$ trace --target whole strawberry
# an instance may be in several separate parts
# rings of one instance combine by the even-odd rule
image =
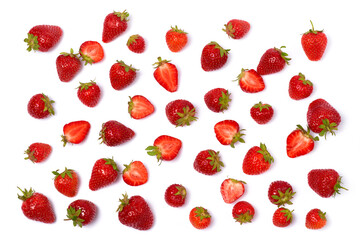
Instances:
[[[340,194],[340,189],[344,189],[347,190],[346,188],[342,187],[341,178],[336,170],[332,169],[312,169],[308,174],[308,183],[311,189],[320,196],[324,198],[328,198],[332,196],[336,197],[336,194]]]
[[[206,208],[202,207],[194,207],[190,212],[189,217],[190,223],[197,229],[204,229],[208,227],[211,223],[211,216]]]
[[[39,221],[45,223],[54,223],[56,219],[54,211],[48,198],[44,195],[40,193],[35,192],[31,187],[30,190],[25,189],[23,190],[19,188],[18,188],[22,193],[24,195],[20,196],[18,193],[18,198],[23,201],[21,208],[24,215],[28,218],[32,220]]]
[[[101,136],[98,138],[102,140],[101,144],[102,143],[103,143],[108,146],[116,146],[124,143],[130,140],[135,136],[135,132],[121,123],[115,120],[111,120],[102,124],[102,128],[100,131],[99,135]]]
[[[307,214],[306,216],[305,223],[306,228],[316,230],[316,229],[320,229],[324,227],[326,225],[327,221],[326,217],[326,213],[321,211],[320,209],[314,208],[316,209],[311,209]]]
[[[131,35],[128,40],[126,44],[129,50],[135,53],[143,53],[145,50],[145,46],[146,46],[144,38],[138,34],[134,34],[136,35]]]
[[[243,195],[245,191],[245,185],[243,184],[247,184],[243,181],[241,181],[231,178],[226,178],[222,183],[220,187],[220,191],[223,199],[225,203],[233,203]]]
[[[291,205],[292,204],[291,200],[293,197],[295,193],[292,187],[288,182],[280,180],[278,180],[271,183],[268,190],[268,197],[271,203],[272,203],[278,206],[278,207],[283,206],[287,204]]]
[[[72,197],[76,196],[77,193],[79,188],[79,179],[78,175],[74,170],[65,168],[64,172],[59,173],[59,170],[57,170],[52,172],[55,176],[54,181],[54,185],[57,190],[64,195],[68,197]]]
[[[195,159],[194,163],[193,164],[194,169],[200,173],[207,175],[213,175],[221,171],[221,167],[225,167],[223,163],[220,159],[219,152],[214,152],[216,151],[210,149],[208,150],[204,150],[199,152]]]
[[[92,81],[85,83],[81,83],[80,81],[80,85],[78,88],[77,95],[80,101],[86,106],[91,107],[95,107],[98,103],[100,99],[101,91],[99,86],[95,82],[91,80]]]
[[[272,118],[274,113],[274,111],[271,105],[264,103],[260,102],[252,106],[250,110],[250,114],[253,119],[259,124],[265,124],[269,122]]]
[[[322,57],[326,49],[327,45],[327,39],[326,34],[322,31],[324,30],[318,31],[320,30],[314,30],[314,27],[312,21],[310,21],[312,28],[308,31],[302,35],[301,42],[302,47],[305,53],[309,60],[314,61],[319,61]]]
[[[123,199],[119,199],[120,203],[121,203],[117,210],[118,212],[118,218],[121,223],[126,226],[134,228],[140,230],[149,230],[153,226],[154,218],[153,214],[148,204],[142,196],[136,195],[129,198],[127,194],[123,194]]]
[[[28,103],[27,108],[29,114],[33,117],[37,119],[42,119],[55,114],[54,109],[52,105],[55,102],[52,100],[46,95],[42,93],[40,93],[31,97],[31,98]]]
[[[187,33],[188,35],[188,33],[180,29],[176,26],[175,27],[171,27],[171,29],[167,31],[165,38],[166,40],[167,45],[170,51],[174,52],[178,52],[182,50],[186,45],[188,41]]]
[[[228,22],[228,23],[224,25],[226,27],[222,30],[225,31],[228,36],[233,39],[238,39],[242,38],[248,33],[250,29],[250,24],[246,21],[237,19],[233,19],[229,21]]]
[[[339,125],[341,121],[341,117],[337,110],[333,107],[325,100],[320,98],[315,100],[310,103],[308,108],[307,115],[307,121],[310,129],[315,133],[319,133],[320,136],[324,136],[326,138],[327,133],[332,133],[330,134],[335,135],[335,131],[337,130]]]
[[[90,224],[95,218],[97,214],[97,209],[96,205],[92,202],[88,200],[81,199],[77,199],[79,200],[76,200],[71,203],[70,204],[67,209],[67,219],[64,220],[67,221],[73,221],[73,227],[77,226],[81,227]]]
[[[178,99],[170,102],[167,104],[165,109],[166,115],[171,124],[175,125],[176,126],[181,126],[181,127],[190,125],[192,122],[197,120],[197,117],[195,117],[196,111],[194,105],[190,102],[186,100],[182,99]]]
[[[104,50],[102,46],[99,42],[95,41],[86,41],[81,44],[79,51],[81,59],[81,60],[85,62],[85,65],[90,64],[97,63],[103,60],[104,58]]]
[[[111,86],[116,90],[121,90],[125,88],[131,84],[135,80],[136,76],[136,71],[138,71],[138,69],[136,69],[130,65],[125,64],[123,61],[118,61],[111,66],[109,74]]]
[[[242,168],[244,173],[250,175],[258,175],[268,171],[271,165],[274,161],[273,157],[271,155],[268,151],[266,145],[260,142],[260,146],[255,146],[250,148],[246,154],[244,158]]]
[[[153,74],[154,77],[157,82],[166,90],[170,92],[176,92],[178,88],[178,71],[176,65],[170,63],[170,60],[163,59],[160,57],[158,57],[158,61],[153,64],[155,66],[155,70]]]
[[[171,185],[167,187],[164,197],[166,202],[169,206],[176,207],[180,207],[184,205],[185,204],[186,196],[186,188],[180,184],[171,184]]]
[[[287,138],[286,143],[286,149],[288,157],[293,158],[299,157],[307,154],[313,150],[315,145],[315,141],[316,141],[320,140],[318,136],[314,137],[310,134],[310,131],[309,126],[306,131],[301,125],[297,125],[297,128],[290,133]]]
[[[256,70],[252,69],[246,69],[242,68],[241,73],[238,75],[236,80],[238,81],[239,85],[242,90],[243,91],[247,93],[255,93],[263,91],[265,89],[265,85],[264,81],[262,77]]]
[[[230,94],[227,89],[221,88],[215,88],[209,91],[204,95],[204,99],[205,103],[210,110],[214,112],[223,112],[223,111],[228,109],[229,105],[230,100],[231,102]]]
[[[284,69],[284,67],[288,64],[291,59],[292,58],[288,58],[288,54],[282,51],[282,48],[285,48],[285,46],[281,46],[280,48],[271,48],[266,51],[262,56],[257,67],[257,72],[261,75],[266,75],[279,72]]]
[[[177,156],[182,146],[182,141],[179,139],[171,136],[165,135],[161,135],[155,139],[153,145],[149,146],[145,149],[150,156],[156,156],[157,160],[159,161],[166,160],[164,161],[169,161],[174,160]]]
[[[28,46],[27,50],[30,52],[32,50],[36,51],[47,52],[51,49],[58,43],[61,38],[63,33],[62,29],[58,26],[52,25],[37,25],[33,27],[32,27],[28,33],[28,37],[24,39],[24,42],[26,42]]]
[[[304,99],[310,96],[313,91],[313,85],[311,81],[306,79],[304,74],[300,73],[299,74],[294,76],[290,79],[288,92],[289,92],[290,99],[291,98],[295,100],[299,100]]]
[[[42,162],[48,158],[52,151],[52,147],[49,144],[37,142],[36,143],[32,143],[25,152],[25,154],[28,156],[24,158],[27,159],[28,159],[34,163],[37,163]]]
[[[81,61],[79,58],[78,53],[74,53],[73,49],[70,49],[70,53],[62,52],[60,54],[56,59],[56,67],[59,78],[62,82],[68,82],[72,80],[78,73],[80,70],[82,66]]]
[[[227,61],[230,49],[224,49],[216,42],[213,41],[209,43],[203,48],[201,55],[201,65],[203,70],[206,71],[212,71],[217,70],[223,67]]]
[[[290,225],[291,224],[293,215],[292,216],[293,209],[291,212],[289,209],[281,207],[281,208],[276,209],[276,210],[273,215],[273,219],[272,220],[274,225],[278,227],[286,227]]]
[[[249,223],[253,221],[252,220],[255,214],[255,210],[253,206],[248,202],[246,201],[238,201],[233,207],[232,211],[232,215],[235,220],[241,224],[245,223]]]
[[[101,158],[95,162],[93,167],[89,183],[89,186],[90,190],[95,191],[99,189],[103,188],[115,182],[118,178],[119,174],[119,170],[116,163],[115,162],[112,158]]]
[[[109,13],[105,18],[103,26],[102,40],[104,43],[108,43],[112,41],[122,34],[127,29],[128,25],[127,23],[129,19],[129,14],[126,10],[122,12],[118,12],[114,11],[113,13]]]

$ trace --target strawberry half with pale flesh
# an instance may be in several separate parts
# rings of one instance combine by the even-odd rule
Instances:
[[[155,139],[153,146],[149,146],[145,149],[150,156],[156,156],[158,161],[162,160],[169,161],[175,159],[179,152],[182,146],[182,143],[180,139],[170,136],[166,135],[162,135]]]
[[[263,91],[265,88],[265,84],[263,79],[261,75],[257,73],[257,71],[253,69],[242,69],[240,74],[238,76],[236,81],[238,81],[239,85],[242,90],[243,91],[247,93],[255,93]]]
[[[125,183],[131,186],[137,186],[145,184],[148,180],[148,172],[144,164],[140,161],[133,161],[129,163],[131,164],[124,164],[125,168],[122,173],[122,176]]]
[[[63,146],[64,146],[69,142],[74,144],[78,144],[82,142],[85,139],[89,132],[91,126],[89,122],[82,120],[78,121],[76,121],[68,123],[64,125],[63,130],[62,141],[64,142]]]
[[[154,63],[156,69],[153,74],[157,82],[164,88],[169,92],[173,92],[177,91],[178,87],[178,72],[177,67],[168,60],[162,60],[161,57],[158,57],[158,62]]]
[[[239,125],[236,121],[232,120],[224,120],[215,124],[214,129],[217,140],[223,145],[229,145],[234,148],[234,144],[237,142],[245,143],[244,139],[242,137],[246,134],[240,133],[246,129],[240,129]]]
[[[148,99],[141,95],[136,95],[132,97],[128,97],[130,98],[130,101],[128,103],[128,111],[131,117],[135,119],[141,119],[146,117],[150,115],[154,112],[155,109],[154,106]]]
[[[87,41],[81,44],[79,52],[83,61],[85,61],[85,65],[90,64],[96,63],[101,61],[104,57],[104,50],[100,43],[96,41]]]
[[[245,186],[243,185],[247,183],[232,178],[228,178],[224,180],[221,185],[220,190],[222,197],[225,203],[233,203],[243,195],[245,191]]]
[[[319,140],[318,136],[314,137],[310,134],[310,131],[309,126],[306,131],[301,125],[297,125],[297,129],[291,132],[288,136],[286,142],[286,147],[287,155],[291,158],[293,158],[305,155],[312,151],[314,147],[315,143],[314,141],[318,141]]]

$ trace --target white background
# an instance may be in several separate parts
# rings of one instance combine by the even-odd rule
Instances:
[[[356,220],[358,215],[359,175],[355,165],[358,161],[357,110],[359,37],[358,30],[359,16],[354,1],[302,1],[295,3],[291,1],[91,1],[35,1],[30,2],[9,1],[0,11],[2,33],[1,80],[1,134],[2,164],[0,177],[1,189],[1,235],[26,236],[30,239],[63,239],[65,234],[73,238],[110,236],[115,239],[154,237],[165,238],[201,237],[213,239],[226,235],[230,237],[254,238],[287,236],[300,237],[338,237],[356,228]],[[54,61],[59,53],[73,48],[77,51],[82,42],[89,40],[101,41],[103,21],[108,12],[126,10],[130,13],[128,30],[113,42],[104,45],[105,58],[102,62],[84,67],[73,81],[64,84],[58,78]],[[317,143],[313,152],[297,159],[289,159],[286,154],[286,137],[299,124],[306,126],[306,113],[309,103],[318,98],[324,98],[340,112],[342,120],[336,136],[329,136]],[[126,185],[121,179],[109,187],[93,192],[87,187],[92,167],[96,159],[112,156],[121,168],[133,160],[142,160],[149,172],[149,182],[142,186],[134,187]],[[255,68],[266,49],[283,46],[292,59],[290,65],[278,73],[263,77],[267,88],[258,94],[245,94],[234,80],[243,68]],[[151,230],[143,232],[122,225],[117,217],[118,200],[125,191],[130,195],[141,195],[147,200],[155,216],[155,222]],[[294,218],[292,225],[283,230],[272,225],[272,215],[276,208],[267,198],[267,190],[270,183],[276,179],[290,182],[296,192],[293,200]],[[256,213],[252,223],[241,225],[233,220],[231,213],[233,205],[224,203],[219,192],[221,182],[229,176],[247,182],[246,192],[240,200],[248,201],[254,206]],[[51,199],[57,219],[54,224],[44,224],[26,219],[21,210],[21,201],[17,199],[18,188],[33,188]],[[307,173],[314,168],[335,168],[343,178],[343,183],[349,190],[334,198],[324,199],[315,194],[307,184]],[[59,25],[65,31],[60,43],[49,53],[27,52],[23,40],[31,27],[41,24]],[[262,142],[266,144],[275,161],[269,171],[259,176],[247,176],[242,171],[242,161],[248,149]],[[171,162],[163,162],[159,167],[155,158],[148,156],[144,149],[163,133],[182,139],[183,146],[177,158]],[[318,30],[324,29],[328,37],[328,46],[322,60],[316,63],[307,60],[300,43],[301,35],[311,27],[310,19]],[[91,200],[99,207],[96,221],[80,230],[64,220],[69,203],[80,198]],[[166,103],[179,98],[187,99],[195,105],[198,119],[191,126],[174,128],[165,117]],[[137,136],[125,144],[113,148],[99,143],[98,136],[102,123],[116,119],[134,130]],[[200,58],[202,49],[209,41],[216,41],[225,48],[231,49],[228,62],[221,70],[206,73],[201,69]],[[172,61],[179,69],[179,87],[176,93],[168,93],[153,78],[153,65],[159,56]],[[225,119],[234,119],[246,130],[245,144],[236,144],[236,148],[221,145],[216,139],[213,130],[215,123]],[[81,183],[78,195],[72,199],[63,196],[54,189],[51,170],[73,168],[80,174]],[[112,89],[108,76],[110,67],[118,59],[140,70],[136,81],[126,89],[119,91]],[[225,167],[218,175],[206,176],[195,171],[192,165],[197,153],[206,149],[220,151]],[[88,137],[82,144],[62,147],[61,138],[63,124],[77,120],[87,120],[92,125]],[[55,101],[55,116],[42,120],[33,119],[27,112],[27,101],[36,93],[45,93]],[[230,90],[232,99],[229,110],[222,114],[214,113],[207,109],[203,99],[205,93],[216,86]],[[155,114],[141,120],[131,119],[127,112],[128,97],[138,94],[144,95],[156,106]],[[99,105],[94,108],[85,107],[77,98],[76,89],[79,83],[95,79],[101,88],[102,96]],[[309,98],[299,101],[291,100],[287,91],[290,78],[300,72],[314,83],[314,92]],[[189,42],[185,49],[178,53],[171,53],[165,42],[165,33],[174,24],[188,32]],[[48,160],[38,165],[24,160],[24,151],[32,142],[46,142],[54,148]],[[188,190],[187,202],[182,208],[172,208],[165,203],[163,196],[166,188],[173,183],[183,184]],[[250,106],[260,101],[271,104],[276,112],[270,123],[260,126],[250,118]],[[246,20],[252,25],[246,37],[240,40],[231,39],[221,30],[227,21],[234,18]],[[189,211],[196,206],[206,207],[212,216],[212,224],[208,229],[200,231],[192,227],[188,219]],[[305,214],[312,208],[319,208],[327,213],[328,223],[324,229],[316,231],[305,229]],[[143,55],[129,52],[125,44],[131,34],[140,34],[145,38],[147,46]]]

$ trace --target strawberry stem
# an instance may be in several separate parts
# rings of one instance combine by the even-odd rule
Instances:
[[[324,136],[326,140],[326,135],[329,131],[332,135],[336,135],[335,132],[337,129],[338,131],[337,124],[334,122],[330,123],[329,119],[324,119],[322,120],[323,124],[322,124],[318,127],[323,130],[319,133],[320,136]]]
[[[208,151],[208,152],[210,155],[211,156],[206,159],[211,160],[210,163],[211,166],[213,166],[212,170],[216,169],[218,173],[219,172],[221,171],[221,167],[224,167],[224,165],[222,161],[220,160],[219,151],[217,152],[215,152],[211,150]]]

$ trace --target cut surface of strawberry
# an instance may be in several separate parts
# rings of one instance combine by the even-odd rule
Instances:
[[[158,57],[158,62],[155,63],[156,69],[154,72],[154,77],[158,83],[168,91],[173,92],[177,91],[178,87],[178,71],[176,66],[169,61],[167,60],[162,60],[161,57]]]
[[[290,158],[294,158],[300,156],[305,155],[313,150],[315,144],[314,141],[318,141],[319,140],[318,136],[314,137],[310,134],[310,129],[305,130],[302,126],[298,125],[296,130],[292,131],[288,136],[287,139],[287,147],[286,145],[287,154]]]
[[[82,120],[78,121],[74,121],[64,125],[63,130],[64,135],[62,135],[62,141],[64,142],[63,146],[65,146],[67,142],[69,142],[74,144],[78,144],[82,142],[84,140],[88,133],[90,129],[90,123],[86,121]]]
[[[238,75],[237,80],[239,83],[240,88],[245,92],[250,93],[254,93],[262,91],[265,89],[265,84],[263,79],[261,75],[257,73],[254,69],[242,69],[240,74]]]
[[[216,137],[221,144],[224,145],[230,145],[232,148],[236,142],[240,142],[244,143],[245,142],[242,136],[246,135],[240,132],[246,129],[240,129],[240,128],[237,122],[233,120],[225,120],[215,124],[214,129]]]
[[[148,172],[146,168],[142,162],[140,161],[132,161],[129,165],[124,164],[125,168],[123,171],[123,179],[125,183],[131,186],[137,186],[145,184],[148,180]]]
[[[141,95],[136,95],[132,97],[130,97],[130,101],[128,103],[128,111],[131,117],[135,119],[140,119],[144,118],[153,113],[155,109],[153,105],[148,99]]]
[[[89,63],[90,64],[100,62],[104,57],[104,52],[103,48],[99,42],[95,41],[87,41],[83,43],[82,44],[79,51],[81,55],[82,60],[85,61],[85,65]]]
[[[182,144],[181,140],[167,135],[161,135],[154,141],[154,145],[146,148],[147,151],[150,156],[156,156],[159,162],[160,159],[161,160],[170,161],[176,158],[182,146]]]

